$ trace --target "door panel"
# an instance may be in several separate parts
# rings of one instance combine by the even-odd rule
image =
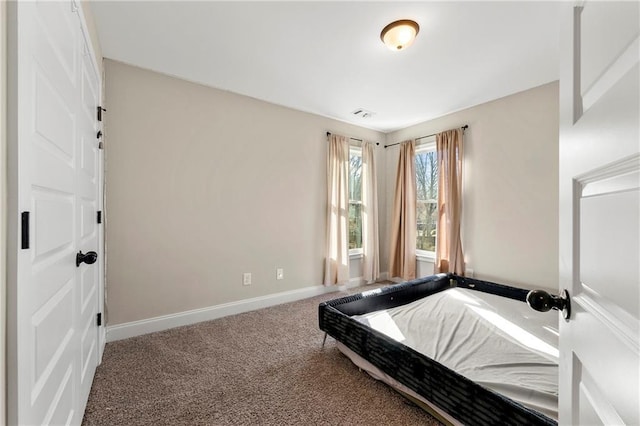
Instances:
[[[87,51],[83,58],[82,77],[82,96],[84,108],[84,111],[87,115],[87,119],[92,121],[95,119],[96,107],[99,104],[98,99],[98,93],[99,87],[97,79]]]
[[[581,364],[576,358],[574,368],[578,377],[579,389],[577,393],[576,406],[580,408],[576,411],[579,413],[578,424],[583,425],[618,425],[624,423],[617,414],[616,410],[609,403],[609,398],[605,397],[607,393],[606,390],[599,386],[589,373]]]
[[[637,218],[632,216],[638,212],[639,196],[638,188],[622,192],[609,192],[582,198],[580,208],[580,253],[581,257],[580,268],[580,278],[582,283],[594,291],[602,295],[625,310],[632,315],[638,315],[640,302],[640,289],[635,284],[640,282],[638,263],[640,253],[638,238],[640,234]],[[607,269],[601,266],[607,264]]]
[[[91,309],[90,304],[95,304],[95,297],[97,286],[95,273],[92,271],[96,268],[85,268],[82,272],[82,278],[81,280],[82,284],[80,287],[80,296],[81,308],[82,312],[86,312],[88,308]],[[93,325],[93,320],[89,323]]]
[[[73,281],[69,281],[66,285],[40,308],[36,311],[32,317],[31,325],[35,351],[32,356],[30,392],[26,392],[20,396],[28,397],[28,411],[22,417],[31,419],[20,424],[46,424],[46,418],[58,409],[56,400],[64,396],[65,400],[74,398],[72,387],[65,391],[67,375],[71,381],[75,376],[75,371],[73,357],[74,334],[73,329]],[[61,332],[56,327],[56,323],[60,323]]]
[[[599,310],[593,298],[583,297],[571,299],[575,310],[575,317],[570,321],[580,323],[575,332],[581,343],[574,345],[571,368],[575,374],[572,392],[562,397],[573,395],[574,401],[582,388],[591,389],[591,394],[598,397],[593,407],[587,407],[583,404],[573,408],[572,421],[568,422],[561,418],[562,424],[589,425],[576,419],[582,418],[584,409],[590,410],[598,415],[602,423],[608,425],[635,425],[638,414],[638,392],[637,388],[638,368],[638,355],[633,347],[633,343],[625,339],[628,335],[625,330],[618,327],[619,320],[611,320],[607,310]],[[622,418],[623,422],[613,422],[617,418]]]
[[[32,318],[32,325],[34,333],[34,339],[37,343],[35,356],[34,375],[34,382],[37,384],[47,380],[49,376],[67,349],[73,335],[73,281],[69,280],[56,295],[48,300],[41,308],[37,309]],[[59,333],[58,328],[64,329],[65,333]]]
[[[627,17],[640,15],[640,4],[636,2],[619,3],[616,7],[611,7],[604,2],[590,2],[581,14],[581,75],[581,91],[583,95],[588,91],[601,76],[602,72],[610,67],[628,47],[630,43],[638,36],[637,25]],[[607,37],[602,37],[601,34],[607,34]]]
[[[60,381],[60,385],[57,390],[50,406],[46,414],[45,413],[43,424],[50,425],[64,425],[73,424],[76,413],[73,384],[73,370],[71,364],[64,373],[64,375]]]
[[[635,424],[640,417],[638,412],[640,367],[638,349],[640,301],[638,261],[640,257],[640,181],[636,179],[640,174],[640,156],[634,156],[592,171],[577,180],[576,196],[579,200],[579,257],[578,286],[574,302],[578,310],[575,318],[583,317],[572,325],[575,333],[587,342],[575,343],[575,359],[582,358],[582,363],[591,366],[592,373],[584,377],[593,378],[590,386],[600,385],[604,392],[590,392],[601,397],[589,400],[593,405],[588,409],[597,414],[604,424]]]
[[[92,143],[95,139],[95,137],[91,138],[90,141],[85,141],[86,137],[83,137],[82,149],[81,158],[81,168],[86,177],[91,184],[95,185],[96,171],[96,161],[97,157],[96,152],[96,148],[94,148]]]
[[[95,325],[93,321],[87,321],[84,330],[82,330],[80,350],[81,380],[82,388],[88,385],[90,390],[90,388],[95,368],[96,351],[97,347],[97,341],[94,335],[95,333]],[[96,300],[94,296],[96,292],[92,292],[92,296],[87,301],[95,304]]]
[[[35,190],[32,192],[34,223],[33,250],[34,256],[33,263],[34,265],[47,260],[66,248],[72,250],[74,239],[74,203],[73,198],[66,194],[57,194],[52,192],[46,193]],[[56,226],[51,225],[51,218],[57,218]]]
[[[35,79],[36,83],[35,92],[35,104],[36,108],[35,121],[35,129],[38,135],[42,137],[42,140],[52,144],[58,148],[63,158],[66,158],[69,162],[73,161],[74,152],[75,115],[70,108],[69,103],[73,101],[66,99],[58,94],[55,88],[55,82],[50,82],[44,69],[37,67]]]
[[[46,58],[49,53],[53,54],[66,72],[67,80],[73,84],[76,82],[79,40],[80,34],[80,28],[77,16],[72,12],[73,6],[70,1],[44,1],[40,0],[35,3],[35,12],[36,25],[35,29],[39,32],[37,40],[38,43],[47,43],[50,47],[44,47],[43,51],[39,52]],[[47,61],[47,65],[51,65],[51,61]]]
[[[55,293],[59,291],[70,281],[74,279],[75,273],[75,266],[73,263],[75,256],[75,252],[71,248],[61,253],[57,256],[52,258],[49,262],[45,262],[41,265],[35,265],[33,269],[32,280],[34,289],[37,289],[37,294],[33,302],[34,306],[42,306],[46,301],[51,299]]]
[[[33,152],[33,185],[42,188],[46,188],[68,194],[72,194],[74,189],[75,173],[72,164],[68,164],[61,158],[59,153],[50,148],[50,144],[47,146],[41,144],[41,148]],[[58,173],[50,173],[50,170],[58,170]]]
[[[96,210],[95,202],[90,200],[83,200],[80,205],[80,230],[81,228],[80,237],[84,240],[90,240],[95,238]],[[90,244],[93,241],[89,241]]]
[[[586,2],[583,7],[566,6],[564,32],[561,50],[562,57],[560,95],[560,288],[567,288],[571,296],[572,312],[570,320],[560,322],[559,420],[561,424],[631,424],[640,424],[639,393],[640,365],[640,273],[638,269],[640,224],[640,74],[638,44],[640,17],[637,3],[601,2]]]

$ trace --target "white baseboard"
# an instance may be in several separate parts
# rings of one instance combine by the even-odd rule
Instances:
[[[304,288],[222,304],[204,308],[181,312],[107,327],[106,341],[110,342],[168,329],[237,314],[299,300],[340,290],[337,286],[314,286]]]
[[[368,284],[363,277],[356,277],[350,279],[348,284],[339,286],[338,289],[342,291],[362,286]],[[382,272],[379,277],[376,281],[384,281],[388,280],[388,272]]]
[[[363,277],[357,277],[355,278],[351,278],[348,284],[340,287],[341,290],[345,289],[349,289],[361,286],[366,284],[366,282]]]

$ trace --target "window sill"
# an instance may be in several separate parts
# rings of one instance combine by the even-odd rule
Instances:
[[[421,261],[425,261],[429,262],[434,263],[436,259],[435,252],[430,252],[418,250],[416,253],[416,260]]]
[[[364,257],[362,249],[350,249],[349,252],[349,259],[351,260],[356,259],[360,259]]]

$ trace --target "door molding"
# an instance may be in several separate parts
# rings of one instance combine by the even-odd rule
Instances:
[[[638,36],[622,51],[618,57],[611,62],[607,68],[582,95],[582,103],[583,113],[587,111],[607,92],[639,61],[640,53],[640,36]]]
[[[581,200],[589,198],[636,190],[640,189],[640,152],[603,166],[596,168],[578,176],[574,180],[574,202],[575,222],[578,228],[580,223]],[[640,330],[635,330],[628,325],[635,322],[632,315],[581,281],[577,272],[572,302],[579,304],[587,312],[592,314],[636,354],[640,354],[640,348],[638,335]],[[580,240],[576,238],[574,252],[579,254],[580,248]],[[574,271],[580,272],[580,265],[576,265]]]
[[[7,59],[6,43],[7,33],[7,2],[1,1],[0,6],[0,127],[0,170],[7,170],[7,122],[6,118],[7,110]],[[7,284],[6,261],[6,255],[1,255],[0,260],[0,353],[6,354],[6,288]],[[6,392],[7,386],[6,377],[7,365],[5,356],[0,364],[0,423],[6,424]],[[0,253],[7,253],[7,219],[8,209],[4,206],[0,213]],[[5,206],[8,200],[6,174],[0,173],[0,203]]]

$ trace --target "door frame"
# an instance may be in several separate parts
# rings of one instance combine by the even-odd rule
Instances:
[[[98,270],[99,281],[98,290],[99,294],[98,298],[99,304],[97,312],[102,313],[102,326],[98,328],[98,366],[101,362],[106,340],[105,296],[106,269],[105,242],[104,238],[105,234],[104,229],[106,221],[105,219],[104,186],[105,182],[104,175],[104,161],[105,163],[104,149],[99,149],[98,152],[98,210],[102,211],[102,222],[98,227]],[[72,0],[72,3],[76,4],[78,8],[78,13],[81,23],[81,31],[85,39],[86,46],[89,50],[92,65],[96,74],[98,91],[98,104],[103,107],[104,83],[103,67],[98,62],[91,35],[86,17],[84,2]],[[104,124],[101,125],[103,134],[102,140],[104,141]],[[102,123],[104,123],[105,118],[105,114],[102,114]]]
[[[7,160],[6,152],[7,146],[6,129],[7,119],[7,53],[6,49],[7,33],[7,4],[3,0],[0,4],[0,171],[0,204],[2,208],[0,214],[0,256],[0,353],[6,354],[6,292],[7,276],[6,272],[7,224],[7,184],[6,180]],[[7,369],[6,356],[0,364],[0,423],[6,424],[6,393],[7,389],[6,374]]]
[[[6,320],[6,342],[7,348],[6,355],[6,381],[7,399],[6,416],[7,424],[17,423],[16,412],[19,403],[16,394],[10,390],[16,388],[18,378],[16,373],[17,357],[17,329],[16,325],[17,311],[17,255],[19,247],[19,236],[18,175],[19,167],[18,163],[17,128],[17,107],[18,102],[17,91],[17,28],[15,24],[17,13],[17,4],[13,2],[6,2],[7,22],[6,32],[7,90],[6,142],[7,152],[7,185],[6,200],[7,204],[6,215],[7,224],[6,241]],[[10,104],[14,108],[8,108]],[[14,407],[13,414],[11,407]]]

